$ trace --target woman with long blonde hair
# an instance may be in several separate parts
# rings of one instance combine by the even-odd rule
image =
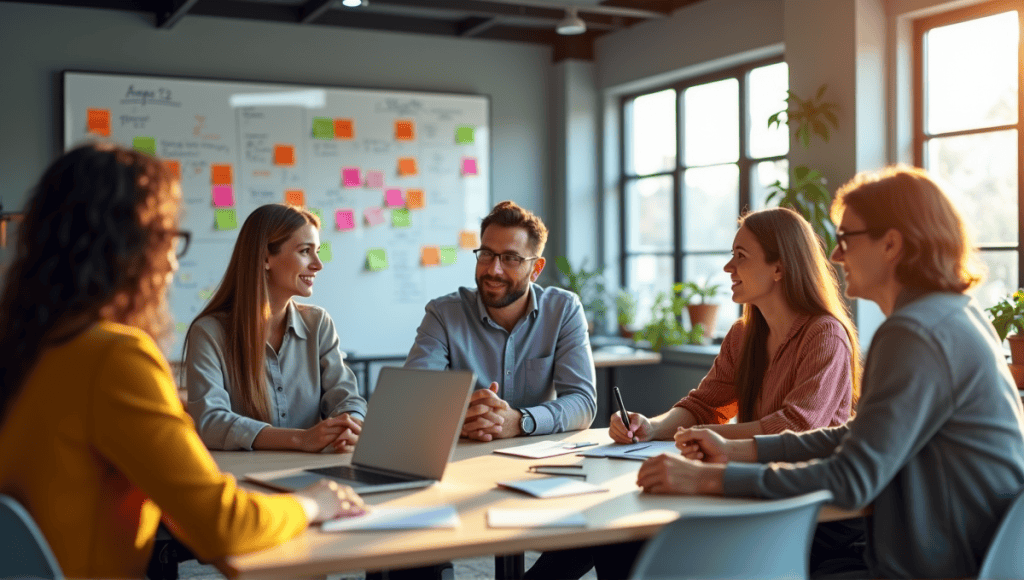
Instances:
[[[318,452],[328,447],[337,452],[350,452],[357,443],[367,404],[358,394],[354,373],[344,364],[335,325],[326,311],[318,306],[294,302],[293,297],[311,297],[316,276],[323,266],[319,258],[319,219],[304,209],[279,204],[259,206],[243,223],[224,278],[210,301],[190,326],[184,349],[184,369],[188,394],[188,409],[205,444],[212,449],[287,449]]]

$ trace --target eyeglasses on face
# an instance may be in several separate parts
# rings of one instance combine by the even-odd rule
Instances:
[[[877,228],[867,228],[867,229],[855,231],[837,231],[836,236],[837,244],[844,253],[848,250],[848,243],[847,238],[859,235],[877,233],[883,231],[883,229]]]
[[[539,259],[536,257],[524,257],[515,253],[507,253],[497,254],[487,249],[480,248],[472,251],[476,256],[477,263],[487,265],[492,263],[496,256],[500,256],[502,266],[510,268],[517,268],[527,261]]]

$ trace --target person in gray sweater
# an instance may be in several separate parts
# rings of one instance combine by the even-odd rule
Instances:
[[[647,492],[784,498],[820,489],[831,490],[839,507],[857,510],[873,506],[866,524],[867,542],[860,567],[865,577],[920,578],[976,576],[986,550],[1004,513],[1024,484],[1024,420],[1020,397],[1010,374],[998,338],[974,299],[963,293],[981,280],[962,220],[948,198],[923,170],[899,166],[859,175],[839,190],[832,211],[839,243],[831,258],[845,269],[848,296],[874,300],[888,317],[874,335],[866,361],[857,415],[844,426],[728,441],[705,429],[679,429],[675,439],[682,454],[657,456],[643,463],[637,482]],[[845,568],[847,578],[858,566]]]

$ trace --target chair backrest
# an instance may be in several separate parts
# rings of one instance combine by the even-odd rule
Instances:
[[[809,574],[810,546],[821,505],[833,498],[832,492],[822,490],[791,498],[716,508],[711,513],[685,514],[665,527],[644,546],[631,573],[631,578],[639,580],[694,579],[806,579]]]
[[[979,579],[994,580],[1014,580],[1024,578],[1024,490],[1021,490],[1003,517],[987,550],[979,574]]]
[[[57,580],[63,580],[64,576],[46,540],[30,515],[21,504],[9,496],[0,494],[0,578],[39,578]]]

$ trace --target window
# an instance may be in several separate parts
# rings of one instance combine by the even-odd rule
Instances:
[[[786,127],[768,129],[768,116],[784,108],[788,81],[788,66],[776,58],[685,81],[643,94],[630,95],[622,99],[623,140],[622,189],[625,198],[622,215],[622,285],[639,294],[638,323],[648,322],[655,295],[681,281],[721,283],[718,301],[722,305],[715,334],[724,334],[740,312],[726,306],[730,304],[729,277],[722,269],[730,257],[737,218],[743,210],[763,208],[769,185],[778,180],[788,183],[788,136]]]
[[[946,189],[968,224],[973,238],[988,269],[987,281],[974,293],[982,306],[987,307],[1022,285],[1021,220],[1020,190],[1022,165],[1021,130],[1021,21],[1024,4],[1021,0],[999,0],[919,20],[915,24],[915,163],[929,170]]]

